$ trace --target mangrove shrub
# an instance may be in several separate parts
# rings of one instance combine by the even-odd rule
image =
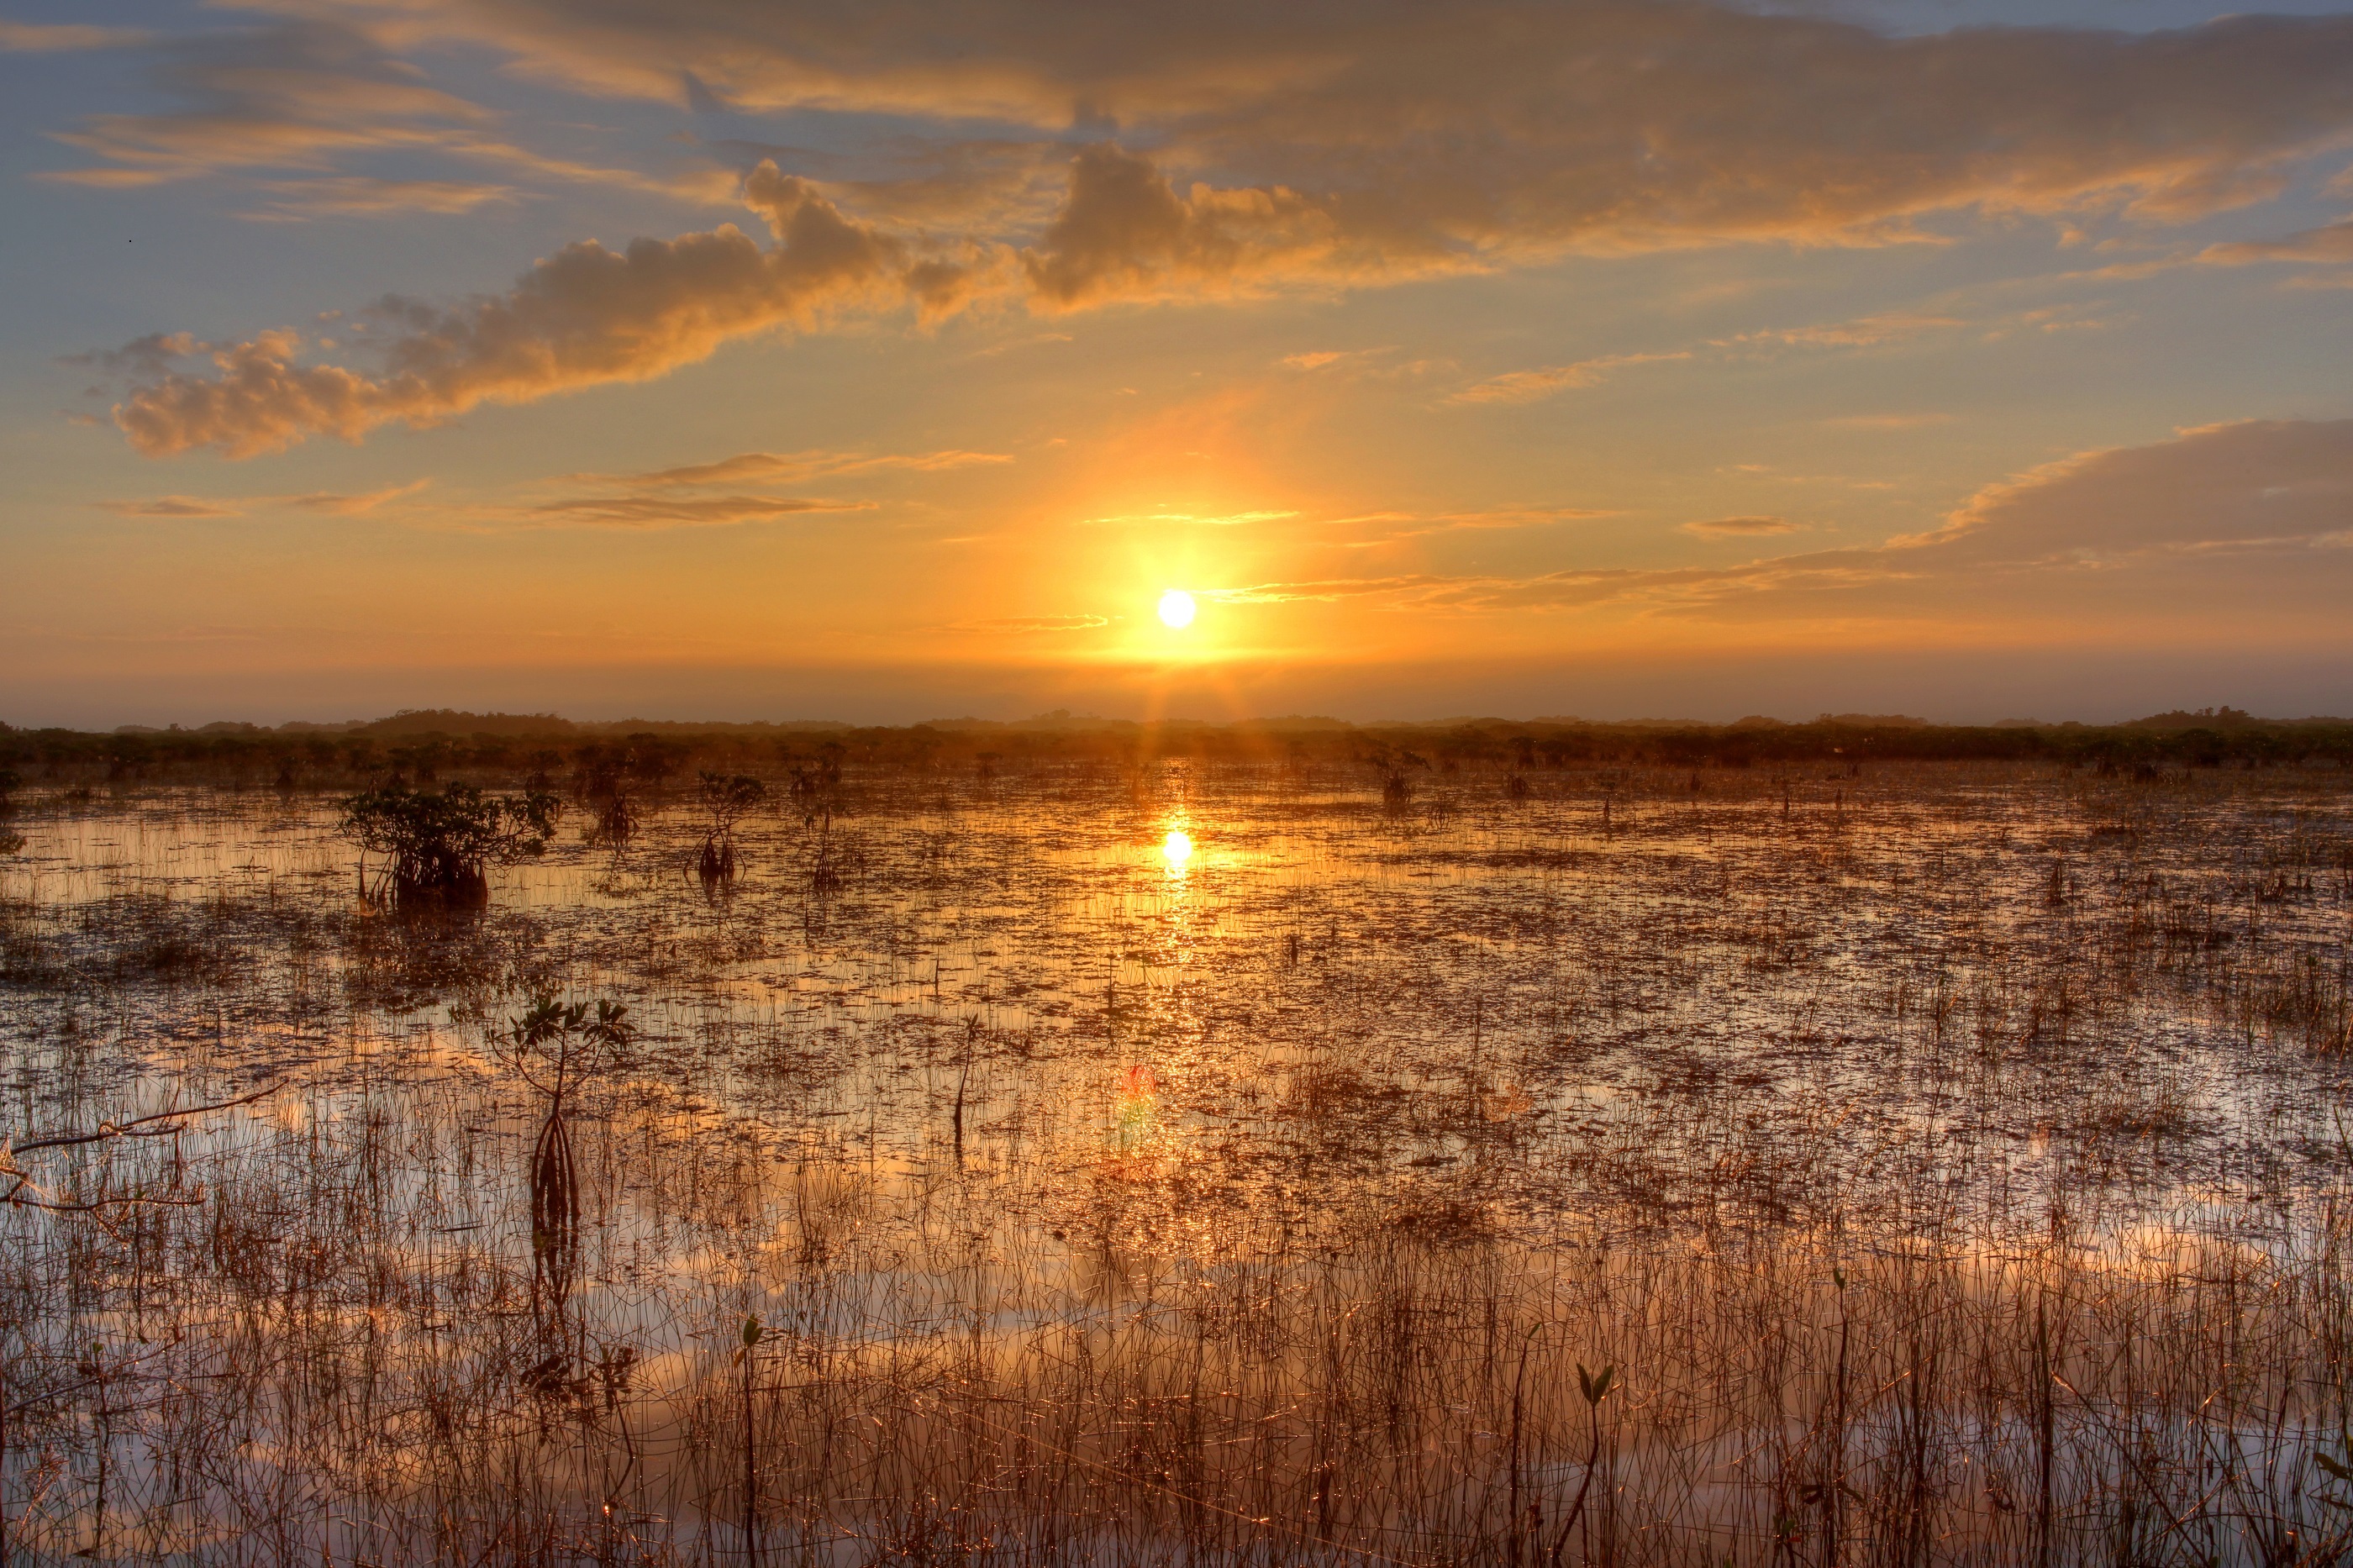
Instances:
[[[367,852],[387,856],[390,861],[374,893],[388,889],[396,901],[428,900],[456,903],[479,903],[488,900],[487,868],[542,854],[561,808],[554,795],[536,790],[519,797],[486,796],[475,786],[453,783],[437,794],[396,784],[362,793],[346,802],[342,826]],[[363,868],[363,892],[369,892]]]

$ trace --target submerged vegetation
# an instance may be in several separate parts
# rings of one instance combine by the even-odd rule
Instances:
[[[862,1563],[2320,1563],[2353,1560],[2352,776],[2322,746],[2247,768],[2159,752],[1891,762],[1839,740],[1804,754],[1570,756],[1541,731],[1301,734],[1215,756],[1087,736],[529,737],[512,752],[304,763],[293,788],[243,789],[216,758],[108,780],[102,758],[17,759],[19,854],[0,865],[0,1068],[19,1194],[0,1215],[0,1544],[7,1562]],[[489,895],[461,920],[388,910],[382,858],[438,826]],[[569,767],[579,799],[630,799],[631,833],[559,832],[545,784]],[[356,783],[375,807],[374,883],[353,897]]]

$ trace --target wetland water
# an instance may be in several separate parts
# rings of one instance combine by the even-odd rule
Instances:
[[[2353,809],[2336,773],[2198,773],[2139,784],[2052,770],[1925,765],[1852,771],[1424,773],[1399,801],[1362,771],[1174,762],[958,776],[877,772],[749,820],[732,882],[696,876],[701,812],[654,795],[626,846],[588,844],[576,810],[546,856],[498,870],[487,910],[419,915],[368,903],[332,799],[185,788],[32,800],[0,871],[5,1130],[26,1139],[268,1090],[175,1132],[26,1155],[42,1194],[99,1211],[10,1210],[3,1507],[17,1551],[130,1560],[940,1561],[1651,1560],[1992,1560],[2123,1538],[2151,1560],[2253,1559],[2263,1533],[2343,1526],[2312,1458],[2344,1411],[2339,1233]],[[533,997],[624,1003],[631,1028],[565,1100],[571,1220],[533,1201],[548,1107],[507,1042]],[[1617,1369],[1597,1401],[1571,1371]]]

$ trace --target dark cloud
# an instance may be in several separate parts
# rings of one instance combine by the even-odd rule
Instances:
[[[280,0],[285,7],[406,37],[435,32],[509,51],[519,69],[584,90],[680,102],[687,77],[737,108],[881,111],[950,127],[987,121],[1057,136],[1075,126],[1113,127],[1131,151],[1079,166],[1065,239],[1040,251],[1040,288],[1064,301],[1128,279],[1155,288],[1190,266],[1219,283],[1266,268],[1426,269],[1572,247],[1610,252],[1738,238],[1874,244],[1912,236],[1924,215],[1963,209],[2046,212],[2118,205],[2159,221],[2209,213],[2278,189],[2288,160],[2335,144],[2353,121],[2353,18],[2230,17],[2200,27],[2147,35],[1997,26],[1900,38],[1817,16],[1766,15],[1686,0],[1504,0],[1439,8],[1410,0],[1211,0],[1182,7],[1091,5],[1076,0],[983,0],[944,11],[922,0]]]

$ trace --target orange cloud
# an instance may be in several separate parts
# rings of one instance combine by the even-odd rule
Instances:
[[[419,479],[407,484],[359,493],[315,492],[280,498],[282,504],[301,510],[334,516],[358,516],[366,514],[389,502],[413,495],[427,488],[431,480]]]
[[[2241,265],[2263,262],[2284,262],[2320,265],[2353,265],[2353,218],[2302,232],[2279,240],[2213,245],[2199,253],[2199,260],[2219,265]]]
[[[648,379],[703,358],[731,338],[806,327],[853,305],[875,309],[908,300],[913,265],[903,242],[846,218],[803,182],[778,175],[771,163],[747,182],[746,198],[767,216],[778,243],[765,249],[731,225],[667,241],[639,239],[617,254],[593,241],[575,243],[533,267],[508,293],[456,311],[424,312],[387,347],[382,374],[302,363],[303,342],[292,332],[270,332],[214,352],[216,376],[174,374],[138,388],[112,412],[138,451],[156,457],[208,446],[237,458],[271,450],[321,432],[354,439],[387,422],[426,426],[488,402],[521,402],[596,384]]]
[[[539,526],[575,526],[644,529],[721,526],[775,521],[802,514],[864,510],[871,503],[747,495],[684,498],[633,496],[565,498],[523,509],[523,520]]]
[[[1784,534],[1799,531],[1800,526],[1779,516],[1755,515],[1727,517],[1685,522],[1680,526],[1682,531],[1705,538],[1740,538]]]
[[[1092,614],[1006,618],[959,622],[949,629],[1020,635],[1063,633],[1096,629],[1111,624],[1110,617]]]
[[[1482,381],[1449,395],[1444,401],[1456,405],[1514,404],[1536,401],[1563,390],[1593,385],[1620,369],[1647,363],[1692,360],[1691,350],[1630,353],[1600,356],[1568,364],[1509,373]]]
[[[2236,602],[2239,609],[2334,607],[2353,582],[2353,421],[2272,420],[2199,427],[2150,445],[2084,453],[1981,489],[1932,530],[1870,546],[1768,557],[1725,568],[1570,568],[1514,577],[1419,575],[1270,583],[1204,592],[1207,597],[1240,604],[1357,598],[1472,613],[1619,605],[1649,613],[1716,617],[1816,616],[1847,620],[1998,619],[2040,592],[2085,623],[2138,612],[2152,584],[2168,584],[2203,608]],[[2223,574],[2234,560],[2296,560],[2294,594],[2284,594],[2277,570],[2244,577]],[[1778,518],[1717,519],[1714,528],[1731,537],[1778,534],[1792,526]]]
[[[143,500],[111,501],[97,503],[104,510],[125,517],[156,519],[203,519],[233,517],[244,515],[241,508],[218,501],[182,496],[167,496]]]
[[[748,481],[775,481],[820,476],[844,475],[894,468],[928,472],[1011,463],[1011,455],[950,449],[926,453],[874,455],[851,452],[745,453],[711,462],[626,475],[580,475],[572,477],[630,489],[670,489]]]

